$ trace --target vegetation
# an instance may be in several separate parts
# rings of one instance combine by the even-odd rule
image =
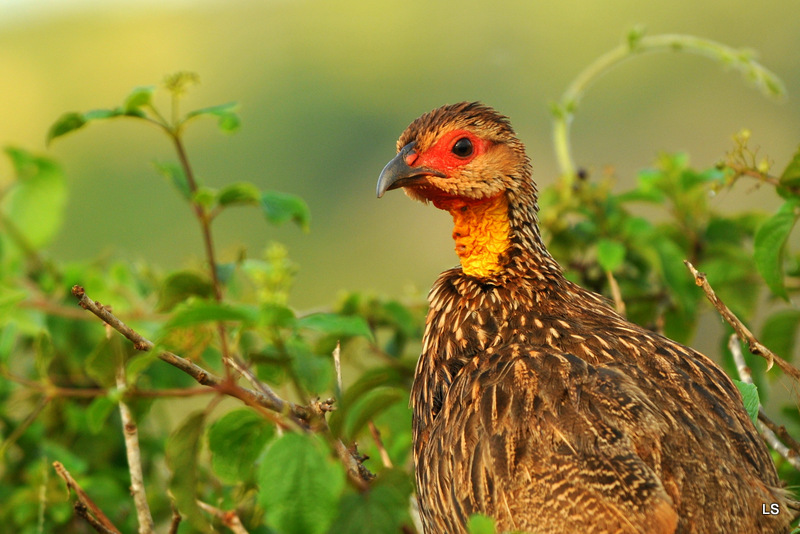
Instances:
[[[197,78],[182,72],[165,80],[172,108],[165,114],[154,105],[154,87],[135,88],[119,108],[64,114],[47,134],[50,141],[95,122],[126,119],[159,128],[176,150],[176,162],[156,166],[190,208],[204,240],[204,267],[165,272],[157,265],[102,259],[63,264],[44,254],[59,228],[66,199],[65,175],[54,160],[16,148],[6,148],[17,175],[0,194],[0,500],[0,521],[14,532],[193,532],[310,533],[415,532],[408,399],[426,305],[351,292],[325,312],[305,314],[286,306],[295,266],[279,244],[256,256],[244,254],[233,263],[221,263],[216,257],[213,224],[219,213],[238,206],[260,209],[268,225],[293,223],[308,231],[311,217],[301,198],[239,182],[213,190],[196,179],[182,135],[195,119],[214,117],[224,133],[234,132],[240,123],[234,103],[181,113],[181,97]],[[677,36],[662,41],[633,32],[624,47],[589,69],[556,107],[556,145],[565,170],[561,182],[541,192],[541,223],[550,248],[574,281],[608,295],[632,320],[685,342],[691,341],[706,299],[697,284],[706,279],[721,300],[746,324],[764,316],[759,340],[789,361],[794,353],[800,314],[788,301],[800,288],[800,253],[788,240],[800,213],[800,150],[781,173],[774,172],[769,159],[750,147],[748,131],[736,134],[731,150],[715,169],[693,170],[686,154],[663,154],[630,191],[614,192],[612,176],[590,179],[572,167],[567,127],[586,84],[619,60],[651,47],[705,52],[743,70],[770,92],[780,92],[780,83],[749,56],[707,41]],[[731,328],[720,342],[728,372],[738,380],[753,419],[777,432],[775,460],[782,478],[793,488],[800,484],[797,462],[800,417],[794,401],[773,417],[758,409],[782,371],[769,368],[774,360],[786,374],[797,371],[737,330],[746,347],[770,359],[769,363],[747,354],[745,370],[734,364],[742,345],[729,342]],[[745,181],[773,189],[784,201],[776,213],[719,213],[711,208],[709,196]],[[491,519],[476,516],[470,524],[474,534],[494,532]],[[657,222],[639,215],[642,209],[662,212]],[[693,279],[684,259],[707,275]],[[771,422],[778,417],[789,431]]]

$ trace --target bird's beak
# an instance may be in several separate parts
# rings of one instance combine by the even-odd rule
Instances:
[[[378,198],[382,197],[386,191],[401,187],[414,185],[427,176],[432,176],[445,177],[442,173],[423,166],[413,167],[409,166],[409,161],[413,161],[415,142],[411,142],[403,147],[393,159],[386,164],[379,177],[376,193]]]

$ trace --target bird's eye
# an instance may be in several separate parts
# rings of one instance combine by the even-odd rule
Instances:
[[[456,141],[452,148],[452,153],[459,157],[464,158],[470,156],[473,152],[473,145],[469,138],[464,137]]]

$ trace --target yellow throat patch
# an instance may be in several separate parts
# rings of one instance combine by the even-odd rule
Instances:
[[[494,197],[479,201],[471,201],[455,200],[442,207],[450,212],[454,220],[453,238],[455,242],[455,249],[460,259],[463,272],[471,276],[486,277],[501,269],[500,257],[510,246],[510,226],[508,218],[508,204],[504,193]]]

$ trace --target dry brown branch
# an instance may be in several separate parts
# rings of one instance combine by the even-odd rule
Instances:
[[[54,461],[53,466],[57,474],[65,481],[68,490],[74,491],[78,499],[75,506],[76,513],[83,517],[99,532],[107,532],[115,534],[121,534],[120,532],[77,483],[63,465],[59,461]],[[97,524],[104,530],[98,530]]]
[[[615,305],[615,309],[621,316],[626,317],[626,306],[624,301],[618,284],[615,277],[611,271],[606,271],[606,275]]]
[[[90,513],[85,505],[79,501],[75,501],[73,508],[77,516],[82,518],[97,532],[101,534],[115,534],[116,530],[111,530],[107,528],[102,524]]]
[[[393,464],[389,455],[384,445],[381,437],[380,432],[376,426],[373,421],[369,421],[368,426],[373,439],[379,451],[383,465],[388,468],[392,468]]]
[[[760,409],[758,416],[760,421],[764,424],[777,435],[779,439],[791,449],[792,453],[795,458],[800,458],[800,443],[791,436],[783,425],[779,425],[766,415],[764,411]]]
[[[337,378],[336,383],[337,388],[336,395],[337,398],[341,399],[343,390],[342,382],[341,361],[341,354],[340,343],[338,340],[336,346],[332,354],[334,362],[335,373]]]
[[[723,318],[727,322],[731,325],[739,338],[747,344],[750,352],[766,359],[768,363],[767,370],[771,369],[772,365],[776,363],[783,372],[800,382],[800,371],[789,363],[778,356],[758,341],[752,333],[718,297],[708,282],[704,273],[700,273],[689,261],[685,260],[685,264],[694,277],[696,284],[702,288],[708,299]]]
[[[148,505],[143,475],[138,437],[138,428],[132,412],[126,402],[121,398],[119,405],[129,471],[131,479],[131,491],[136,509],[139,528],[139,534],[153,534],[154,526],[152,515]],[[127,383],[124,364],[121,364],[117,370],[116,379],[117,388],[124,392],[127,388]]]
[[[174,502],[172,502],[172,515],[169,528],[168,530],[168,534],[177,534],[180,524],[182,520],[180,513],[176,507]]]
[[[235,511],[232,510],[228,511],[220,509],[198,500],[197,503],[199,507],[217,518],[235,534],[249,534]]]
[[[158,353],[159,359],[175,367],[189,375],[202,385],[213,388],[218,392],[237,398],[266,415],[264,409],[284,415],[305,427],[321,433],[328,433],[327,421],[324,416],[326,411],[319,404],[311,406],[302,406],[282,399],[265,384],[258,382],[259,386],[257,391],[240,386],[231,379],[219,377],[188,360],[168,351]],[[94,314],[105,323],[131,341],[136,349],[142,351],[149,351],[154,348],[154,344],[129,327],[115,316],[108,308],[88,297],[82,287],[77,285],[72,288],[73,295],[78,299],[80,306]],[[365,488],[373,476],[363,465],[357,455],[352,454],[340,440],[334,438],[333,443],[338,456],[344,465],[350,479],[360,488]]]
[[[300,421],[309,422],[314,416],[309,409],[281,399],[264,384],[264,389],[267,393],[258,392],[239,386],[208,371],[188,360],[168,351],[163,351],[158,354],[159,359],[175,367],[189,375],[202,385],[217,389],[237,398],[250,405],[262,406],[276,412],[294,417]],[[78,298],[80,306],[94,314],[133,343],[135,349],[142,351],[149,351],[154,348],[154,344],[129,327],[115,316],[102,304],[89,298],[81,286],[73,286],[72,294]]]
[[[757,425],[759,432],[772,449],[777,452],[792,465],[797,469],[800,469],[800,458],[798,458],[796,451],[792,450],[776,436],[775,432],[766,424],[765,424],[762,419],[763,408],[759,402],[759,418]],[[749,384],[753,384],[753,382],[750,370],[747,366],[742,353],[739,339],[736,334],[732,334],[729,340],[728,347],[733,357],[741,381]]]

